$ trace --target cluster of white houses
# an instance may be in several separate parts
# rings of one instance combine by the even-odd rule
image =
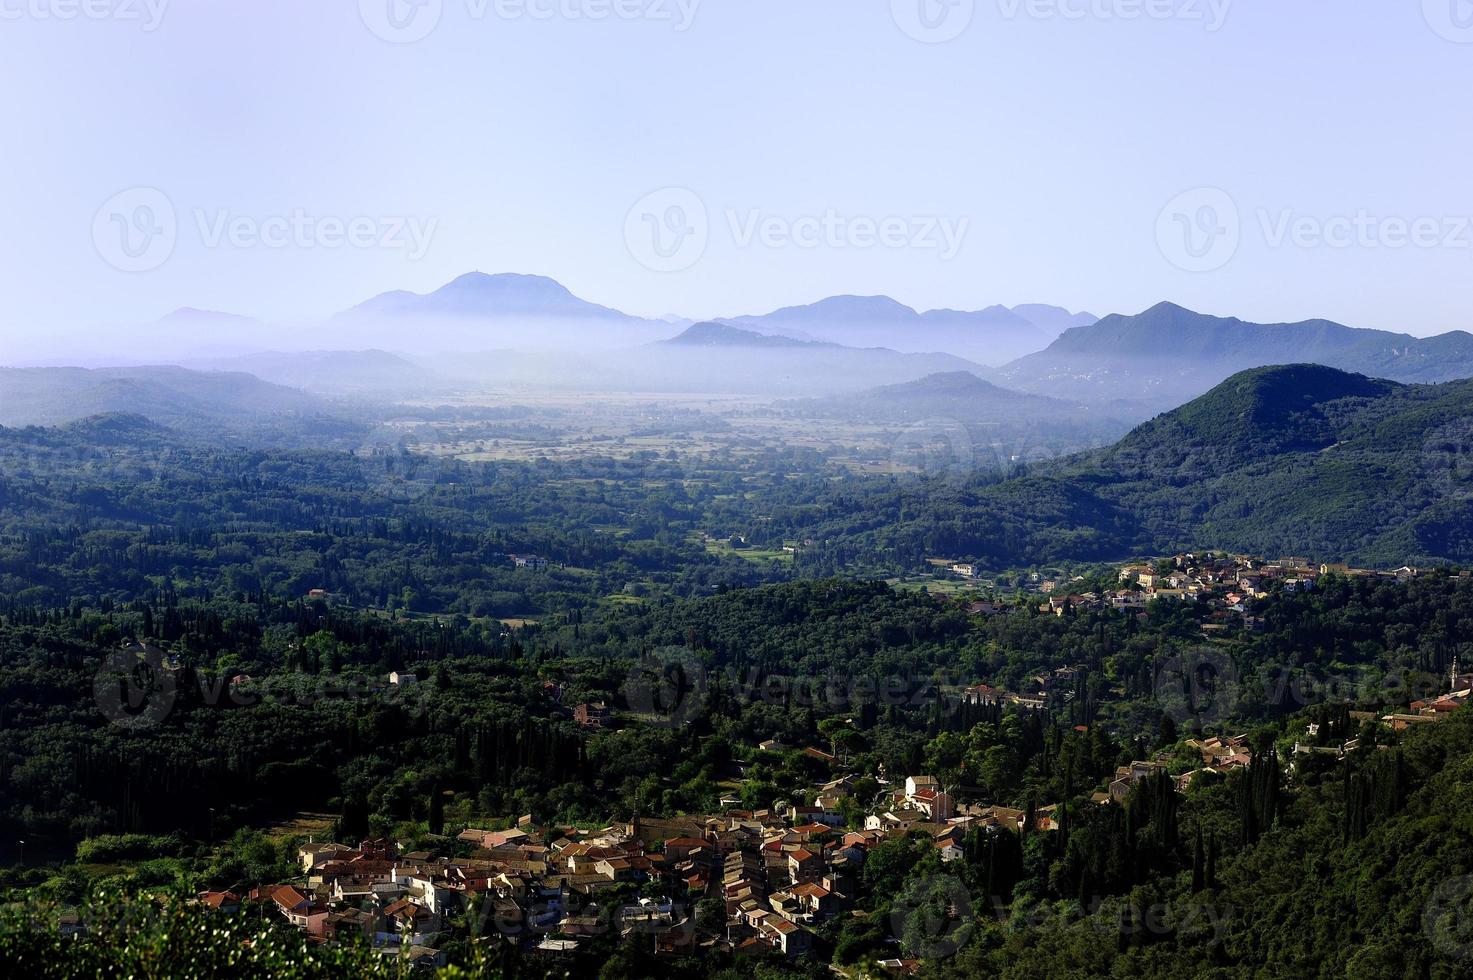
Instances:
[[[854,909],[868,851],[887,840],[923,834],[947,862],[963,859],[970,832],[1053,831],[1056,805],[1029,811],[959,800],[932,776],[918,774],[891,784],[880,773],[878,799],[853,800],[856,778],[845,774],[811,791],[812,802],[662,819],[641,818],[597,830],[537,825],[529,816],[501,829],[465,829],[445,854],[404,851],[393,841],[374,838],[353,845],[311,842],[300,847],[301,878],[241,894],[206,892],[198,900],[226,911],[255,903],[323,943],[350,936],[427,969],[445,964],[439,945],[463,915],[475,939],[514,943],[531,954],[567,958],[591,937],[613,932],[646,940],[659,955],[687,955],[711,949],[802,957],[814,944],[814,926]],[[1324,575],[1377,575],[1404,581],[1419,574],[1415,568],[1373,572],[1291,558],[1268,562],[1238,556],[1185,554],[1160,565],[1130,565],[1119,570],[1120,589],[1109,595],[1051,595],[1041,608],[1062,615],[1079,608],[1136,608],[1161,597],[1209,603],[1228,613],[1252,618],[1253,604],[1272,588],[1309,589]],[[1182,743],[1201,754],[1201,765],[1180,773],[1180,753],[1122,765],[1092,801],[1101,805],[1121,804],[1141,781],[1169,772],[1181,792],[1205,774],[1225,775],[1253,760],[1243,736],[1211,736]],[[1023,696],[981,683],[964,690],[963,701],[1038,709],[1074,687],[1083,668],[1066,665],[1029,678],[1037,692]],[[1380,719],[1397,728],[1435,721],[1473,698],[1473,676],[1460,676],[1454,666],[1454,692]],[[572,709],[577,725],[598,730],[613,720],[606,703],[585,703]],[[723,921],[697,923],[696,906],[721,908]],[[993,615],[1003,607],[985,601],[969,607],[974,614]],[[832,765],[835,757],[811,748],[802,751]],[[394,685],[412,685],[414,675],[395,675]],[[785,746],[769,740],[758,749],[781,752]],[[865,814],[861,824],[847,822],[844,812]]]
[[[662,819],[641,818],[598,830],[536,826],[528,816],[506,830],[467,829],[457,836],[456,856],[403,851],[392,841],[378,838],[357,843],[309,842],[299,849],[303,876],[291,882],[257,888],[245,894],[206,892],[200,902],[227,911],[255,904],[322,942],[351,938],[425,968],[445,964],[439,945],[450,932],[451,912],[471,923],[476,938],[515,943],[532,955],[567,957],[590,937],[616,930],[625,937],[635,933],[661,955],[685,955],[722,947],[734,953],[802,955],[812,949],[814,926],[853,909],[868,851],[884,841],[919,833],[927,835],[945,862],[963,858],[963,838],[973,828],[1021,832],[1028,817],[1022,810],[958,803],[932,776],[911,776],[882,795],[861,828],[846,830],[841,810],[856,784],[853,776],[842,776],[816,789],[813,803]],[[701,899],[719,899],[725,924],[697,929],[695,910]],[[1052,806],[1035,816],[1035,829],[1052,830]]]
[[[1266,597],[1273,586],[1295,591],[1313,589],[1320,578],[1331,574],[1355,578],[1373,578],[1404,582],[1423,573],[1410,565],[1392,570],[1373,570],[1353,567],[1342,563],[1314,563],[1309,558],[1294,556],[1274,560],[1221,553],[1184,553],[1154,564],[1130,564],[1120,567],[1117,590],[1069,594],[1066,579],[1041,580],[1032,589],[1048,596],[1038,609],[1058,615],[1094,609],[1143,610],[1151,600],[1170,599],[1204,603],[1225,614],[1232,613],[1251,618],[1254,603]],[[962,562],[950,564],[949,571],[966,578],[978,578],[982,573],[980,566]],[[988,615],[1002,611],[1003,607],[992,603],[978,603],[976,610]]]
[[[597,830],[539,826],[528,816],[503,829],[466,829],[457,836],[453,856],[407,851],[387,839],[364,840],[355,845],[311,841],[298,849],[303,875],[289,883],[259,887],[244,895],[207,891],[198,900],[226,912],[255,904],[324,943],[349,936],[414,965],[432,969],[446,962],[439,945],[463,915],[475,940],[514,943],[530,955],[566,959],[591,937],[613,932],[648,943],[657,955],[680,956],[721,949],[737,954],[804,956],[814,945],[814,926],[854,910],[868,851],[888,840],[924,834],[945,862],[965,859],[969,832],[1054,832],[1057,805],[1031,811],[958,800],[932,776],[918,774],[890,784],[864,808],[863,826],[847,824],[844,811],[853,812],[855,776],[845,775],[817,787],[812,803],[659,819],[641,818]],[[1178,792],[1206,773],[1224,775],[1253,761],[1244,736],[1210,736],[1181,743],[1200,753],[1201,766],[1172,776]],[[1141,781],[1180,769],[1178,754],[1122,765],[1092,801],[1100,805],[1123,804]],[[1468,700],[1468,689],[1424,705],[1417,717],[1435,719]],[[696,907],[703,899],[721,910],[723,922],[697,921]]]

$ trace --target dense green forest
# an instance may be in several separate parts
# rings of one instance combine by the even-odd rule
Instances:
[[[1469,779],[1473,772],[1473,720],[1463,711],[1446,721],[1337,759],[1297,762],[1284,774],[1275,744],[1298,723],[1263,726],[1253,736],[1261,758],[1249,769],[1178,796],[1169,784],[1142,783],[1123,808],[1102,808],[1074,799],[1060,833],[969,839],[965,860],[944,866],[925,840],[892,840],[871,854],[863,873],[871,899],[859,914],[833,927],[826,939],[839,966],[852,970],[888,954],[892,934],[923,959],[922,975],[938,977],[1416,976],[1440,978],[1466,975],[1473,926],[1473,829],[1469,823]],[[240,919],[220,924],[166,896],[134,901],[105,890],[82,902],[94,922],[109,923],[93,943],[58,938],[43,899],[82,886],[53,879],[37,890],[27,913],[12,909],[0,934],[0,950],[28,975],[65,976],[126,970],[141,976],[216,975],[327,975],[330,970],[393,975],[394,964],[351,949],[312,950],[282,928]],[[662,975],[749,977],[818,976],[822,968],[768,962],[655,961],[642,949],[600,943],[580,961],[588,972],[611,978]],[[549,976],[547,965],[472,949],[462,966],[471,976]],[[1061,746],[1064,770],[1087,764],[1087,753]],[[1310,712],[1324,724],[1335,725],[1337,708]],[[236,839],[241,855],[253,853],[249,839]]]
[[[688,595],[797,577],[892,577],[922,570],[928,557],[968,558],[996,571],[1218,547],[1265,555],[1301,554],[1381,565],[1472,557],[1467,418],[1473,415],[1473,383],[1410,387],[1307,366],[1246,371],[1201,399],[1141,427],[1110,449],[1016,468],[907,478],[853,476],[810,450],[775,448],[756,458],[667,455],[482,463],[392,451],[274,450],[216,447],[135,418],[111,415],[60,429],[0,430],[0,586],[10,602],[47,606],[136,596],[151,589],[264,593],[287,599],[321,588],[359,606],[507,619],[568,611],[611,595]],[[532,578],[507,563],[506,554],[538,554],[552,563],[546,574]]]
[[[58,430],[0,430],[0,589],[10,604],[47,606],[127,598],[156,591],[195,595],[217,592],[299,597],[320,588],[352,604],[385,609],[505,618],[565,610],[614,593],[644,594],[656,588],[680,594],[785,577],[785,569],[709,552],[697,537],[702,527],[737,528],[756,523],[740,506],[748,476],[733,466],[700,466],[653,458],[625,462],[596,458],[568,463],[475,465],[408,454],[228,449],[200,445],[136,418],[112,416]],[[514,568],[506,556],[519,553],[543,556],[552,566],[538,575]]]
[[[1024,581],[1030,565],[1059,564],[1069,592],[1106,594],[1120,584],[1108,561],[1209,538],[1279,554],[1332,539],[1389,566],[1423,554],[1461,555],[1463,385],[1413,389],[1314,368],[1254,371],[1103,450],[1012,477],[857,477],[806,449],[776,448],[757,456],[654,454],[473,463],[401,452],[211,445],[131,416],[103,416],[60,429],[0,430],[0,857],[11,869],[5,914],[121,901],[120,931],[79,944],[30,927],[3,930],[7,953],[44,976],[116,969],[163,977],[185,954],[221,972],[397,971],[348,949],[304,950],[295,935],[254,922],[215,933],[182,896],[292,877],[294,837],[264,831],[310,812],[338,839],[381,836],[440,851],[459,829],[525,814],[542,823],[598,826],[644,814],[697,814],[797,800],[841,771],[855,776],[842,818],[853,827],[884,797],[878,774],[930,773],[974,798],[1032,815],[1050,806],[1052,829],[967,837],[962,861],[942,864],[930,839],[891,839],[868,855],[854,913],[816,928],[820,957],[800,964],[759,961],[659,964],[658,971],[760,976],[819,975],[825,960],[857,973],[904,952],[935,976],[1387,975],[1458,976],[1462,912],[1473,889],[1446,891],[1469,874],[1465,718],[1409,733],[1359,728],[1349,709],[1383,712],[1444,689],[1454,663],[1473,664],[1473,580],[1441,568],[1405,581],[1329,574],[1305,592],[1272,587],[1247,618],[1191,602],[1051,611],[1040,594],[1008,590],[980,609],[981,584],[932,590],[879,580],[913,575],[933,555],[971,557]],[[1249,733],[1253,766],[1177,791],[1172,778],[1201,764],[1184,739],[1199,733]],[[613,977],[655,973],[644,952],[605,940],[581,951],[583,968]],[[468,944],[449,949],[457,966],[478,975],[538,975],[545,965]],[[1093,801],[1122,764],[1167,757],[1169,773],[1139,784],[1122,807]],[[969,684],[1030,693],[1057,671],[1067,678],[1043,706],[965,701]],[[608,704],[612,725],[578,725],[574,706]],[[1297,757],[1295,744],[1332,750],[1360,736],[1354,751]],[[258,926],[245,957],[227,951]],[[390,672],[414,673],[418,684],[390,685]]]
[[[1473,555],[1473,483],[1473,381],[1409,387],[1312,365],[1255,369],[1232,377],[1207,394],[1134,430],[1113,447],[1047,462],[1022,463],[1008,480],[993,471],[910,483],[861,483],[835,488],[832,500],[793,523],[846,559],[879,554],[896,563],[917,563],[930,554],[970,558],[996,570],[1065,561],[1114,560],[1133,553],[1159,554],[1216,547],[1263,555],[1304,554],[1386,567],[1436,560],[1466,560]]]
[[[208,844],[305,808],[336,813],[338,833],[430,840],[443,829],[509,812],[596,823],[637,813],[701,812],[714,808],[720,785],[737,786],[745,804],[761,807],[824,778],[827,766],[795,750],[753,754],[760,739],[833,748],[859,772],[927,770],[1019,809],[1060,800],[1080,809],[1076,840],[1036,856],[1036,900],[1130,896],[1143,859],[1111,851],[1131,824],[1100,826],[1082,798],[1122,763],[1167,746],[1198,723],[1270,724],[1305,739],[1306,714],[1345,694],[1347,676],[1362,706],[1395,706],[1469,648],[1459,638],[1473,635],[1473,581],[1439,575],[1404,584],[1331,578],[1314,594],[1276,594],[1263,609],[1264,630],[1233,632],[1217,642],[1235,669],[1231,702],[1197,719],[1173,703],[1161,672],[1201,643],[1199,611],[1160,603],[1143,618],[1109,611],[1057,618],[1025,606],[991,618],[970,617],[954,601],[877,586],[825,580],[601,610],[509,634],[474,622],[396,620],[301,602],[141,600],[108,609],[9,612],[0,628],[6,664],[0,770],[6,789],[5,838],[29,841],[29,863],[66,856],[80,839],[118,840],[119,853],[145,862],[115,885],[162,884],[185,870],[202,885],[226,886],[243,873],[242,858],[215,855]],[[1036,671],[1065,665],[1084,667],[1064,707],[1046,713],[963,706],[950,695],[982,678],[1007,687]],[[658,716],[651,723],[591,734],[568,721],[567,704],[595,699]],[[140,635],[168,654],[150,668],[138,705],[110,693],[137,681],[114,653],[122,639]],[[74,901],[84,898],[85,880],[34,868],[18,880]],[[1152,861],[1185,872],[1180,818]],[[416,669],[427,681],[408,691],[385,690],[378,678],[391,669]],[[647,695],[647,671],[666,684],[673,665],[680,682]],[[1270,748],[1292,737],[1269,730],[1260,745]],[[1328,724],[1319,742],[1348,735]],[[158,861],[195,853],[182,867]]]
[[[9,612],[0,626],[6,669],[1,685],[0,774],[6,783],[5,839],[28,838],[35,854],[98,833],[204,834],[215,811],[218,830],[317,807],[340,812],[356,832],[384,833],[425,818],[435,789],[456,791],[458,816],[533,812],[546,819],[595,821],[636,812],[691,812],[715,806],[718,788],[758,740],[831,747],[828,719],[854,718],[846,747],[861,766],[907,772],[931,764],[1009,804],[1060,794],[1065,786],[1045,762],[1054,724],[1025,714],[984,740],[953,748],[942,733],[972,734],[978,720],[953,703],[961,687],[981,680],[1023,690],[1031,673],[1067,666],[1084,668],[1059,726],[1093,724],[1083,787],[1156,738],[1164,711],[1188,723],[1161,673],[1202,650],[1199,610],[1159,603],[1146,618],[1105,611],[1061,618],[1024,608],[988,619],[969,617],[958,603],[915,592],[828,580],[602,610],[512,632],[487,622],[396,620],[309,603],[238,599],[139,601],[109,608]],[[1440,576],[1401,586],[1339,579],[1310,595],[1281,594],[1263,608],[1264,630],[1225,633],[1206,652],[1231,668],[1232,689],[1210,709],[1212,722],[1281,718],[1326,698],[1352,696],[1373,707],[1402,704],[1444,675],[1455,656],[1472,663],[1473,582]],[[763,806],[823,774],[822,767],[794,752],[746,768],[741,792]],[[571,704],[605,700],[666,722],[590,736],[568,720]],[[143,636],[159,650],[136,706],[115,693],[135,667],[118,645]],[[405,690],[383,688],[390,670],[416,671],[427,683]]]

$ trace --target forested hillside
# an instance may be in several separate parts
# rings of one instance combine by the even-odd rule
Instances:
[[[1301,554],[1384,566],[1473,557],[1473,465],[1473,381],[1429,386],[1396,385],[1309,364],[1245,371],[1189,404],[1141,426],[1112,447],[1032,467],[1009,481],[985,475],[835,491],[835,499],[807,531],[853,551],[891,552],[899,561],[929,555],[966,557],[998,569],[1069,560],[1102,560],[1220,546],[1255,554]]]
[[[728,463],[698,468],[658,458],[482,465],[393,451],[259,450],[219,448],[132,416],[106,416],[58,429],[0,430],[0,586],[7,602],[45,606],[128,597],[156,589],[194,596],[219,591],[299,598],[318,588],[351,605],[475,616],[529,616],[562,609],[630,588],[641,593],[658,586],[678,593],[785,578],[786,570],[708,552],[695,535],[733,510],[728,489],[742,486],[749,475]],[[542,556],[551,566],[535,574],[510,563],[514,553]]]
[[[1247,371],[1185,406],[1143,425],[1109,448],[1060,459],[967,471],[953,458],[932,477],[857,476],[803,447],[772,449],[753,459],[667,455],[478,463],[378,446],[367,452],[224,449],[129,417],[108,416],[60,429],[0,430],[0,556],[0,578],[13,596],[34,602],[74,594],[84,585],[128,589],[170,572],[177,582],[294,595],[315,587],[343,594],[356,603],[499,616],[534,614],[627,589],[690,594],[716,586],[834,575],[893,577],[923,568],[928,557],[971,560],[995,570],[1217,548],[1267,555],[1295,554],[1388,567],[1473,557],[1473,381],[1412,387],[1308,365]],[[505,564],[506,554],[538,553],[552,562],[551,574],[529,581]],[[764,550],[772,562],[713,544],[729,541]]]
[[[924,977],[1463,976],[1473,918],[1472,715],[1405,733],[1359,731],[1347,708],[1384,702],[1466,649],[1473,627],[1473,584],[1444,576],[1402,585],[1330,579],[1318,595],[1277,595],[1264,610],[1265,632],[1224,637],[1244,690],[1212,723],[1249,732],[1255,764],[1177,794],[1167,776],[1142,781],[1122,807],[1102,807],[1089,796],[1124,761],[1158,750],[1197,766],[1165,707],[1156,672],[1200,635],[1188,609],[1158,606],[1145,619],[1108,613],[1061,618],[1022,609],[981,620],[935,598],[839,583],[782,586],[620,613],[509,638],[458,625],[444,629],[340,619],[308,607],[272,609],[225,603],[92,611],[43,619],[12,612],[0,626],[8,666],[0,773],[7,788],[6,837],[28,840],[27,867],[11,883],[29,889],[27,903],[79,904],[101,941],[61,943],[32,927],[0,929],[5,956],[55,977],[114,963],[174,976],[181,955],[212,963],[253,934],[242,969],[290,956],[303,976],[332,964],[359,971],[352,948],[304,955],[287,933],[258,930],[249,917],[215,930],[162,895],[288,872],[284,845],[250,830],[298,806],[335,812],[334,837],[384,833],[427,848],[480,814],[529,812],[542,819],[603,821],[643,813],[699,812],[734,785],[747,806],[763,806],[826,777],[826,764],[793,748],[752,754],[759,737],[835,749],[856,772],[925,770],[1022,810],[1057,801],[1053,831],[969,836],[961,862],[942,863],[927,837],[897,837],[869,853],[857,912],[819,930],[826,955],[852,971],[903,948],[922,958]],[[1063,662],[1086,668],[1062,711],[966,710],[943,695],[949,680],[985,676],[1002,683]],[[649,660],[682,664],[690,704],[662,700],[674,722],[592,734],[569,723],[562,703],[598,696],[626,710],[649,711],[631,680]],[[147,632],[171,653],[141,712],[108,714],[93,681],[118,635]],[[579,967],[609,978],[695,970],[731,977],[812,975],[801,963],[649,961],[644,949],[602,941],[580,953]],[[546,976],[562,969],[502,947],[456,951],[483,976]],[[1283,683],[1280,666],[1309,678],[1365,670],[1350,706]],[[409,666],[428,678],[418,693],[375,689],[370,675]],[[85,833],[75,864],[59,871],[37,866]],[[1294,755],[1295,743],[1329,747],[1327,754]],[[1360,734],[1359,746],[1339,758],[1333,748]],[[864,777],[855,796],[880,789]]]
[[[1431,878],[1468,875],[1461,715],[1432,732],[1358,731],[1349,710],[1396,711],[1473,660],[1473,580],[1442,568],[1402,581],[1323,574],[1307,592],[1271,585],[1244,616],[1212,603],[1051,606],[1040,593],[946,595],[871,580],[874,570],[904,569],[971,543],[1020,582],[1027,560],[1110,558],[1212,535],[1236,546],[1257,526],[1274,553],[1355,528],[1381,550],[1463,504],[1458,427],[1470,386],[1406,387],[1310,366],[1251,372],[1103,450],[1012,480],[851,477],[802,448],[747,459],[656,455],[478,463],[404,453],[218,448],[134,416],[102,416],[61,429],[0,430],[0,856],[15,869],[7,903],[87,907],[99,890],[130,907],[175,909],[107,940],[64,947],[32,929],[5,935],[17,962],[123,966],[193,948],[204,963],[220,954],[173,896],[296,878],[294,831],[265,831],[312,813],[318,833],[350,841],[389,836],[408,849],[468,855],[456,832],[521,815],[550,827],[781,807],[844,773],[849,789],[834,815],[849,827],[888,807],[895,774],[930,773],[944,785],[1019,815],[1018,831],[970,830],[942,864],[935,841],[905,833],[873,844],[844,914],[811,927],[818,956],[799,964],[713,958],[700,968],[737,976],[809,975],[823,963],[874,973],[874,961],[917,951],[929,975],[1223,975],[1381,976],[1387,963],[1412,964],[1416,976],[1456,976],[1461,892],[1443,894]],[[487,975],[541,976],[560,969],[509,943],[487,959],[457,921],[444,930],[452,962]],[[642,946],[605,940],[585,945],[568,968],[632,977],[696,967],[651,965]],[[1254,763],[1197,781],[1179,798],[1174,778],[1203,765],[1190,735],[1240,733]],[[251,940],[253,968],[281,951],[304,970],[360,968],[347,949],[305,956],[275,933]],[[1060,577],[1070,593],[1108,594],[1121,583],[1116,569],[1080,563]],[[1102,807],[1119,767],[1162,758],[1160,773]],[[1007,703],[962,696],[981,682],[1004,691],[1050,690],[1048,697]],[[1256,523],[1231,503],[1268,493]],[[1215,678],[1206,698],[1191,679],[1205,662]],[[708,908],[700,926],[713,936],[725,916]],[[1161,912],[1167,927],[1120,918]]]
[[[1295,760],[1295,782],[1256,788],[1250,775],[1184,797],[1166,827],[1149,823],[1132,831],[1141,838],[1164,832],[1173,839],[1178,869],[1139,876],[1121,896],[1096,903],[1032,906],[1034,917],[1015,907],[998,916],[984,913],[975,942],[921,974],[936,977],[1052,978],[1074,976],[1147,977],[1461,977],[1473,969],[1473,805],[1473,717],[1464,711],[1446,724],[1419,730],[1394,749],[1356,753],[1342,762],[1316,768]],[[1082,860],[1108,820],[1088,822],[1073,834]],[[1264,822],[1249,831],[1242,815],[1259,808]],[[1116,856],[1128,867],[1130,854]]]

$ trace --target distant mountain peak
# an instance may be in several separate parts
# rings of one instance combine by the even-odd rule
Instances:
[[[1189,309],[1171,301],[1161,301],[1144,311],[1140,316],[1157,316],[1166,315],[1177,316],[1181,315],[1198,316],[1209,316]],[[1220,318],[1211,317],[1215,320]]]
[[[813,347],[832,346],[787,337],[768,335],[713,321],[695,323],[676,337],[662,343],[670,345],[691,346],[797,347]]]
[[[1022,357],[1000,369],[1000,382],[1011,387],[1092,402],[1128,406],[1139,418],[1178,406],[1206,392],[1235,373],[1267,365],[1317,364],[1367,376],[1404,382],[1433,383],[1473,376],[1473,336],[1451,334],[1422,339],[1390,331],[1359,329],[1320,318],[1291,323],[1260,323],[1200,313],[1166,300],[1136,315],[1110,315],[1094,324],[1067,330],[1045,350]]]
[[[982,364],[998,365],[1043,348],[1062,331],[1095,320],[1086,316],[1083,320],[1058,307],[1034,306],[1027,315],[997,304],[981,310],[933,309],[923,312],[885,295],[843,295],[831,296],[806,305],[785,307],[766,314],[721,318],[721,322],[762,333],[862,347],[880,347],[913,353],[942,351]]]
[[[947,324],[994,332],[1002,331],[1024,332],[1037,338],[1039,344],[1047,339],[1028,319],[1001,305],[993,305],[978,311],[968,311],[949,309],[934,309],[918,315],[919,322],[926,325]]]
[[[970,399],[975,404],[993,406],[1003,403],[1028,406],[1036,410],[1047,408],[1057,411],[1065,411],[1073,407],[1066,402],[1041,395],[1020,392],[1002,387],[970,371],[957,370],[933,373],[916,380],[879,387],[861,393],[861,398],[906,400],[945,398],[961,404]]]
[[[630,321],[636,319],[616,310],[583,300],[558,281],[545,276],[517,273],[485,273],[477,271],[464,274],[428,293],[421,294],[403,290],[385,292],[348,311],[357,315],[481,317],[488,318],[513,316]]]
[[[234,313],[190,307],[186,306],[174,310],[155,322],[159,325],[163,325],[183,322],[190,323],[214,322],[224,324],[252,323],[257,322],[254,318]]]
[[[1162,301],[1134,316],[1115,314],[1098,321],[1100,325],[1125,323],[1160,328],[1210,330],[1237,327],[1256,330],[1268,328],[1307,328],[1322,330],[1344,331],[1353,334],[1392,336],[1409,336],[1355,328],[1321,318],[1267,324],[1250,322],[1237,317],[1216,315],[1199,312],[1170,301]]]
[[[954,393],[969,392],[990,392],[1001,391],[999,387],[973,373],[966,371],[951,371],[931,374],[912,382],[891,386],[889,390],[913,389],[917,390],[946,391]]]
[[[856,295],[839,295],[821,301],[813,305],[833,311],[842,311],[852,313],[864,313],[885,317],[913,317],[918,313],[915,309],[885,295],[860,296]]]
[[[790,322],[848,320],[868,322],[909,322],[919,317],[916,310],[888,296],[882,295],[865,296],[844,294],[828,297],[809,304],[785,307],[763,316],[730,318],[738,322],[769,320]]]
[[[470,290],[498,290],[512,288],[521,288],[529,291],[540,290],[549,294],[561,296],[572,295],[566,287],[552,278],[540,275],[519,273],[485,273],[478,270],[462,274],[440,288],[436,292],[450,292]]]

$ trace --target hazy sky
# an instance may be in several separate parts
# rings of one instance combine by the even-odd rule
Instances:
[[[849,292],[890,294],[919,308],[1050,302],[1100,313],[1133,312],[1166,298],[1206,311],[1274,321],[1317,316],[1423,334],[1473,326],[1473,2],[1444,0],[767,0],[0,0],[0,108],[3,336],[13,339],[66,325],[141,322],[186,305],[277,319],[315,318],[390,288],[426,290],[470,269],[546,273],[586,298],[643,314],[733,315]]]

